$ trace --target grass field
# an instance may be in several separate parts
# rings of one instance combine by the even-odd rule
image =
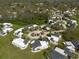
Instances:
[[[13,39],[12,40],[13,36],[13,32],[12,32],[7,35],[8,36],[2,37],[0,35],[0,59],[44,59],[43,52],[35,53],[31,53],[31,51],[29,47],[28,48],[24,50],[20,50],[20,49],[12,45],[11,43]],[[14,29],[16,29],[22,27],[23,27],[23,26],[16,24],[15,26],[14,24]]]

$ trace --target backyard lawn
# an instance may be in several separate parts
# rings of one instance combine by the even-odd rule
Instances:
[[[7,35],[8,36],[2,37],[0,35],[0,59],[44,59],[43,52],[35,53],[31,53],[30,47],[28,47],[28,48],[24,50],[20,50],[20,49],[16,47],[11,44],[13,36],[13,32],[15,31],[12,32]],[[21,27],[23,27],[23,26],[16,24],[15,23],[14,28],[15,30]]]

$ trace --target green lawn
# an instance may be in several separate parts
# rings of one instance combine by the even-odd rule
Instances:
[[[20,49],[12,45],[11,43],[13,39],[12,40],[13,36],[13,32],[12,32],[7,35],[8,36],[2,37],[0,35],[0,59],[44,59],[43,52],[36,53],[32,53],[29,51],[31,51],[29,47],[28,48],[24,50],[20,50]],[[16,29],[24,26],[18,25],[14,25],[14,29]]]

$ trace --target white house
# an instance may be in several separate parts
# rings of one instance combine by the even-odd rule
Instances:
[[[10,23],[3,23],[2,25],[4,26],[1,28],[3,33],[0,34],[2,36],[4,36],[8,34],[6,33],[13,31],[13,27],[12,29],[13,25]]]
[[[46,25],[46,24],[44,24],[39,27],[42,29],[47,26]]]
[[[25,28],[19,28],[21,29],[17,29],[14,33],[14,36],[20,37],[21,38],[23,34],[22,30]]]
[[[50,42],[57,45],[59,41],[62,37],[62,36],[58,34],[59,35],[51,35],[47,37]]]
[[[4,33],[5,33],[13,31],[13,28],[4,28],[2,29]]]
[[[35,28],[39,26],[36,24],[33,25],[34,29]]]
[[[68,20],[67,23],[68,26],[71,27],[75,27],[76,28],[78,24],[76,20]]]
[[[54,20],[50,19],[48,21],[49,24],[53,23],[53,21]]]
[[[48,32],[51,28],[50,27],[46,27],[46,29]]]
[[[33,28],[33,26],[32,25],[28,25],[27,28],[29,30]],[[34,24],[34,26],[35,26],[35,25]]]
[[[57,47],[56,46],[55,51],[63,55],[67,56],[67,55],[63,49]]]
[[[14,27],[13,26],[11,23],[3,23],[4,28],[10,27]]]
[[[38,52],[44,49],[47,49],[49,47],[49,43],[45,41],[35,40],[31,42],[32,48],[32,52]]]
[[[2,31],[0,31],[0,36],[4,36],[8,34],[6,33],[5,33]]]
[[[71,20],[73,24],[75,24],[76,27],[78,24],[76,20]]]
[[[12,27],[14,26],[10,23],[3,23],[3,28],[2,29],[4,33],[10,32],[14,29]]]
[[[74,51],[75,51],[75,47],[71,41],[67,41],[63,43],[67,46],[65,47],[68,48],[71,52]]]
[[[12,44],[17,47],[18,47],[22,50],[27,48],[30,42],[31,41],[25,41],[24,39],[20,38],[15,38],[14,40],[13,38]]]

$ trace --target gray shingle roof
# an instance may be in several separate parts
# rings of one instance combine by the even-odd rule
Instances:
[[[76,49],[79,49],[79,41],[74,40],[70,41],[72,42]]]
[[[70,56],[72,56],[72,52],[69,52],[71,51],[67,48],[63,49],[66,51],[64,52]]]
[[[41,40],[35,40],[35,41],[32,45],[33,51],[36,47],[41,46],[40,41]]]
[[[54,50],[53,49],[50,55],[50,58],[53,59],[64,59],[65,56],[59,53]]]

